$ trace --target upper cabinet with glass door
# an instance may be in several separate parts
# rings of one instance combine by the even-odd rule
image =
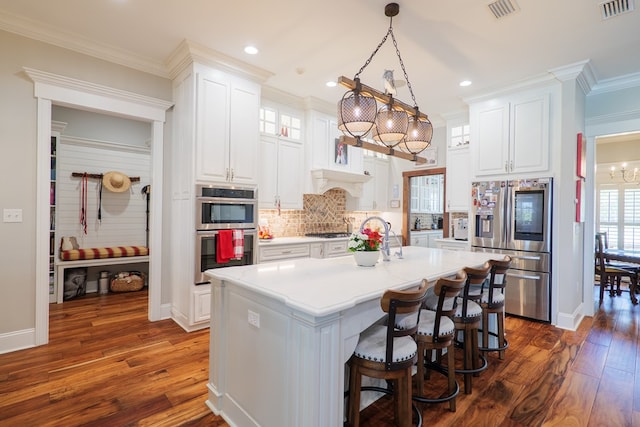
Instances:
[[[411,213],[442,214],[444,211],[443,207],[444,187],[444,175],[439,174],[435,175],[431,175],[411,177]]]
[[[260,138],[258,159],[259,173],[258,189],[259,207],[263,209],[302,209],[304,149],[302,137],[302,112],[289,111],[274,105],[260,107]]]

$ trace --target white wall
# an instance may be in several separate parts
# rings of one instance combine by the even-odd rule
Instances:
[[[36,174],[50,171],[36,171],[36,137],[37,115],[33,84],[24,74],[23,67],[29,67],[162,99],[171,100],[171,82],[167,79],[154,76],[9,33],[0,31],[0,94],[0,127],[2,131],[0,165],[0,209],[18,208],[23,210],[23,223],[0,223],[0,235],[3,243],[0,252],[0,352],[3,351],[2,338],[13,333],[33,329],[35,325],[35,256],[36,202],[35,198]]]

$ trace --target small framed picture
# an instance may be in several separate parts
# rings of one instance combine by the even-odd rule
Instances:
[[[348,165],[348,148],[347,144],[342,143],[339,138],[335,138],[335,145],[334,156],[336,164],[344,165]]]

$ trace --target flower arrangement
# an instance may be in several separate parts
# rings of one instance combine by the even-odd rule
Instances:
[[[367,251],[378,251],[382,243],[382,235],[377,231],[372,230],[369,228],[364,228],[361,232],[352,234],[350,238],[348,246],[348,250],[352,252]]]

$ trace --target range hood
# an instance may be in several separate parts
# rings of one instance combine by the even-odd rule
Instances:
[[[370,175],[360,174],[335,170],[325,169],[316,169],[311,171],[313,187],[316,194],[322,194],[333,188],[340,188],[346,190],[352,197],[361,197],[363,184],[372,178]]]

